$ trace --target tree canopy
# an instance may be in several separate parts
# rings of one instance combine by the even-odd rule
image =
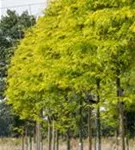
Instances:
[[[125,99],[127,106],[131,103],[133,103],[134,95],[127,85],[129,80],[133,80],[132,75],[134,68],[134,50],[135,46],[134,42],[135,38],[135,2],[130,0],[115,0],[111,1],[103,0],[56,0],[58,1],[51,2],[43,17],[39,19],[37,23],[33,28],[26,32],[25,38],[21,42],[16,51],[8,71],[8,84],[7,93],[8,103],[12,105],[14,110],[23,118],[32,118],[36,120],[40,117],[41,110],[44,109],[47,115],[50,113],[54,113],[61,117],[61,121],[70,116],[67,114],[76,112],[80,106],[80,99],[84,99],[88,93],[96,95],[98,93],[101,97],[100,105],[111,109],[118,101],[116,93],[117,90],[116,79],[120,77],[122,89],[125,89]],[[97,89],[97,80],[100,80],[100,89]],[[132,100],[128,97],[132,95]],[[62,107],[64,111],[60,111]]]
[[[1,87],[5,87],[3,79],[5,78],[7,70],[7,66],[9,63],[10,59],[14,52],[14,50],[17,45],[22,38],[24,38],[24,33],[26,29],[35,24],[35,20],[34,16],[28,14],[28,12],[24,12],[20,15],[15,12],[16,11],[7,10],[7,12],[5,16],[2,16],[0,23],[0,73],[0,79]],[[2,90],[0,90],[2,98],[3,97],[3,92],[4,94],[3,90],[6,88],[0,88],[0,89],[4,89]]]
[[[12,57],[17,46],[22,38],[24,38],[24,34],[25,30],[34,25],[36,21],[34,17],[35,16],[29,15],[26,11],[21,14],[17,14],[17,12],[15,11],[7,10],[7,12],[5,15],[1,17],[0,24],[0,108],[1,118],[0,122],[1,128],[0,135],[3,136],[9,136],[13,135],[15,124],[16,122],[20,122],[18,121],[16,121],[17,116],[12,114],[12,111],[10,106],[6,105],[6,100],[4,92],[5,92],[6,86],[5,79],[6,81],[7,73],[7,67],[9,66],[11,57]]]

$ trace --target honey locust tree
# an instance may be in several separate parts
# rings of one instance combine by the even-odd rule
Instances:
[[[23,118],[28,118],[30,117],[36,119],[35,117],[39,116],[41,109],[49,110],[49,108],[54,109],[61,105],[63,101],[57,101],[61,98],[55,99],[57,98],[57,94],[56,90],[64,90],[66,94],[62,97],[67,97],[68,94],[75,95],[88,91],[91,91],[93,88],[92,84],[95,80],[94,76],[94,72],[90,71],[91,66],[91,61],[95,62],[94,55],[95,57],[95,46],[93,41],[91,37],[86,37],[84,32],[83,34],[84,22],[87,17],[87,11],[90,10],[86,7],[85,9],[86,3],[82,1],[74,3],[71,6],[72,1],[59,1],[51,4],[46,13],[45,17],[41,18],[35,27],[30,31],[26,35],[25,39],[21,43],[12,59],[11,66],[8,72],[8,83],[9,85],[7,91],[8,103],[12,105],[15,111]],[[72,98],[71,104],[66,105],[67,98],[63,98],[64,102],[63,106],[64,106],[63,110],[68,110],[68,111],[72,108],[74,101]],[[82,114],[82,99],[80,100],[77,102]],[[59,108],[56,112],[62,116],[60,120],[61,122],[64,117]],[[63,20],[63,15],[66,15],[67,21]],[[51,99],[51,94],[55,94],[55,98]],[[52,100],[58,100],[55,102]],[[49,95],[49,98],[46,96]],[[51,104],[55,103],[55,105]],[[67,107],[68,105],[71,107]]]
[[[134,58],[134,50],[135,46],[133,40],[134,42],[134,23],[135,19],[134,15],[135,11],[134,6],[135,5],[133,1],[112,1],[114,2],[108,1],[95,1],[91,6],[94,10],[96,9],[90,17],[91,19],[86,23],[94,28],[92,30],[94,34],[98,36],[94,38],[99,41],[98,51],[97,49],[97,54],[100,59],[100,61],[104,68],[104,73],[106,77],[107,78],[105,78],[108,83],[110,87],[112,87],[113,84],[113,90],[111,89],[110,94],[109,94],[112,101],[109,102],[118,104],[119,122],[119,136],[121,137],[120,142],[120,147],[122,150],[125,149],[124,138],[124,108],[126,104],[128,105],[131,101],[132,100],[126,98],[122,98],[123,94],[123,91],[126,91],[124,84],[126,83],[128,78],[127,73],[131,71],[134,67],[133,56]],[[130,93],[125,92],[125,96],[129,98]],[[110,83],[107,81],[111,80],[111,82]],[[117,90],[117,95],[115,94],[116,92]]]

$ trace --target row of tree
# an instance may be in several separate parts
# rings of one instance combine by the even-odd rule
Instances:
[[[50,3],[43,17],[38,20],[37,24],[26,32],[25,37],[20,43],[13,56],[8,71],[7,89],[6,94],[8,104],[12,105],[13,110],[23,119],[33,120],[40,122],[48,123],[49,132],[54,125],[55,129],[61,133],[66,133],[68,138],[68,149],[70,149],[70,134],[78,131],[80,142],[80,148],[83,149],[83,132],[85,116],[87,110],[89,113],[89,150],[91,150],[91,141],[92,130],[91,126],[92,114],[92,109],[94,109],[93,115],[95,118],[97,126],[95,130],[97,137],[97,149],[101,150],[101,140],[100,133],[101,129],[100,124],[101,124],[100,117],[104,118],[104,124],[113,127],[120,139],[119,144],[121,150],[125,150],[125,135],[126,123],[128,119],[124,113],[134,111],[134,85],[135,66],[134,62],[135,52],[135,2],[130,0],[126,1],[120,0],[79,0],[58,0]],[[101,114],[101,107],[105,110]],[[49,150],[51,146],[49,142]]]
[[[7,10],[7,12],[5,16],[2,16],[1,20],[0,21],[0,136],[13,136],[17,134],[14,132],[14,128],[15,128],[17,124],[18,128],[21,124],[22,125],[19,120],[18,115],[13,115],[11,111],[11,107],[7,105],[6,106],[5,96],[4,92],[6,88],[6,84],[5,83],[7,75],[7,69],[10,63],[10,60],[13,54],[15,49],[19,43],[19,42],[23,37],[24,39],[24,33],[26,29],[30,27],[36,23],[36,18],[35,20],[34,16],[28,14],[28,12],[24,12],[20,15],[15,12],[16,11]]]

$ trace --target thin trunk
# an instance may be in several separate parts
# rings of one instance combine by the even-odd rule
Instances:
[[[56,130],[56,150],[59,150],[59,132],[60,131]]]
[[[32,137],[30,136],[29,138],[30,150],[32,150]]]
[[[24,133],[22,136],[22,150],[24,150],[25,142]]]
[[[36,127],[36,146],[37,150],[40,150],[40,140],[41,142],[40,138],[41,140],[40,129],[40,123],[37,122]]]
[[[116,148],[114,149],[118,150],[119,143],[118,138],[118,130],[116,130],[115,135],[116,139],[114,140],[116,140],[115,144],[116,142]]]
[[[41,136],[41,143],[40,141],[41,145],[41,150],[43,150],[44,145],[43,140],[43,138]]]
[[[100,115],[100,108],[101,107],[97,106],[96,115],[96,150],[101,150],[101,128]],[[101,102],[100,101],[99,91],[100,87],[100,81],[98,78],[97,83],[97,103]]]
[[[80,113],[79,111],[80,115],[79,130],[79,150],[83,150],[83,119],[82,110],[83,102],[84,101],[80,100]]]
[[[92,150],[92,109],[93,108],[89,107],[88,114],[88,134],[89,148],[87,149]]]
[[[127,119],[127,114],[124,116],[126,116],[125,121],[125,131],[126,139],[125,137],[126,142],[125,140],[126,146],[125,144],[126,148],[124,149],[129,150],[129,141],[128,132]]]
[[[129,141],[127,136],[126,139],[126,150],[129,150]]]
[[[55,124],[53,120],[53,132],[52,135],[53,133],[52,137],[53,145],[53,150],[55,150]]]
[[[28,139],[27,130],[27,126],[25,129],[25,146],[26,150],[28,150]]]
[[[34,132],[33,141],[35,145],[36,142],[36,124],[35,122],[34,128]]]
[[[101,130],[100,117],[100,109],[98,106],[96,114],[96,150],[101,150],[101,133],[100,135]]]
[[[120,144],[120,150],[125,150],[125,141],[124,138],[125,140],[124,126],[124,111],[122,110],[124,110],[122,102],[119,102],[119,130]]]
[[[53,149],[51,148],[52,146],[52,131],[51,122],[52,121],[48,120],[48,150],[49,150]]]
[[[97,138],[95,133],[95,136],[94,136],[94,150],[96,150],[96,143],[97,143]],[[95,125],[96,125],[96,122],[95,122]],[[96,133],[96,131],[95,132]],[[95,120],[96,121],[96,120]]]
[[[118,103],[119,117],[119,139],[120,137],[119,142],[120,150],[125,150],[125,134],[124,119],[124,103],[123,103],[121,99],[120,101],[120,97],[123,95],[120,82],[120,78],[117,76],[116,82],[117,90]]]
[[[68,129],[67,134],[67,150],[70,150],[71,149],[70,138],[70,131]]]

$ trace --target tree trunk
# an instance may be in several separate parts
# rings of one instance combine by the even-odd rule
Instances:
[[[118,138],[118,128],[115,132],[115,145],[116,143],[115,149],[118,150],[119,143]]]
[[[96,150],[101,150],[101,129],[100,116],[100,108],[101,107],[97,106],[96,115]],[[97,103],[101,102],[100,101],[99,91],[100,87],[100,81],[98,78],[97,83]]]
[[[27,125],[25,128],[25,149],[28,150],[28,138],[27,129]]]
[[[53,150],[55,150],[55,124],[53,120],[53,131],[52,136],[53,146]]]
[[[43,138],[42,136],[41,139],[41,150],[45,149],[42,147],[44,147]]]
[[[89,146],[88,150],[92,150],[92,108],[91,107],[87,108],[89,109],[88,112],[88,138]]]
[[[97,140],[96,133],[95,131],[94,142],[94,150],[96,150],[96,146]],[[95,119],[95,121],[96,121],[96,120]],[[96,122],[95,123],[96,125]]]
[[[119,102],[119,130],[120,144],[120,150],[125,150],[125,135],[124,122],[124,110],[123,103],[121,102]]]
[[[52,148],[52,129],[51,122],[52,121],[48,120],[48,150],[51,150]]]
[[[127,136],[126,139],[126,150],[129,150],[129,141]]]
[[[120,78],[117,76],[116,82],[117,90],[118,103],[119,117],[119,142],[120,150],[125,150],[125,134],[124,119],[124,103],[123,103],[121,99],[120,101],[120,97],[123,96],[123,95],[120,83]]]
[[[30,136],[29,138],[30,150],[32,150],[32,137]]]
[[[127,118],[125,118],[125,133],[126,137],[125,141],[126,139],[125,144],[126,142],[125,146],[126,148],[124,149],[129,150],[129,142],[128,131],[127,122]],[[127,115],[126,114],[126,116],[127,116]]]
[[[100,117],[100,109],[98,106],[96,114],[96,150],[101,150],[101,133],[100,135],[101,130]]]
[[[80,116],[79,129],[79,150],[83,150],[83,136],[82,138],[83,134],[83,120],[82,109],[83,103],[81,99],[80,101],[80,111],[79,109],[80,113],[79,111]]]
[[[70,150],[71,149],[70,138],[70,131],[68,129],[67,134],[67,150]]]
[[[36,127],[36,146],[37,150],[40,150],[40,143],[41,139],[40,130],[40,123],[37,122]]]
[[[60,131],[56,130],[56,150],[59,150],[59,132]]]
[[[25,141],[24,134],[22,136],[22,150],[24,150],[25,145]]]

